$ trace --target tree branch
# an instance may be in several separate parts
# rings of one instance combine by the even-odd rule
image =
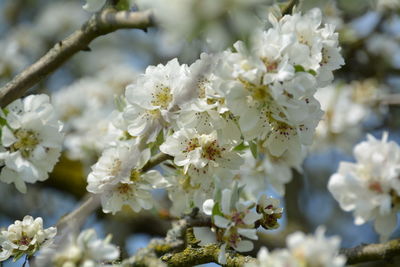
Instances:
[[[196,248],[188,246],[186,249],[181,252],[173,254],[164,255],[161,259],[167,263],[169,267],[190,266],[195,266],[193,265],[208,263],[213,262],[218,263],[218,256],[220,249],[217,244],[213,244],[205,246]],[[223,266],[238,267],[242,267],[244,264],[255,260],[254,258],[248,256],[244,256],[237,253],[229,252],[227,250],[226,254],[227,258],[227,263]]]
[[[136,12],[122,11],[117,11],[111,8],[108,8],[94,15],[78,30],[73,33],[64,40],[59,42],[42,57],[36,62],[24,70],[4,86],[0,90],[0,106],[4,107],[16,99],[22,97],[27,90],[35,85],[58,68],[75,54],[82,50],[88,50],[89,43],[98,37],[115,31],[119,29],[146,29],[154,25],[151,11]]]
[[[281,11],[283,16],[286,15],[292,14],[293,10],[294,7],[299,4],[299,0],[290,0],[285,7],[283,7]]]
[[[400,256],[400,239],[396,239],[380,244],[374,244],[360,245],[353,248],[349,248],[341,249],[340,254],[347,256],[347,264],[353,264],[372,261],[381,260],[389,260],[396,256]]]
[[[142,171],[146,171],[159,164],[164,161],[169,160],[167,159],[172,159],[173,157],[167,154],[162,153],[160,152],[152,157],[146,164],[142,169]]]

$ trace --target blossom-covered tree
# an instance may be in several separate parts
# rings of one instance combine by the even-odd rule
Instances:
[[[213,262],[222,266],[335,266],[379,260],[395,260],[400,251],[400,240],[394,237],[400,203],[400,148],[396,141],[396,111],[400,52],[400,5],[397,1],[379,0],[356,7],[337,1],[213,0],[116,0],[56,1],[34,0],[27,3],[18,0],[4,5],[4,38],[0,40],[0,106],[0,193],[13,202],[0,203],[0,222],[23,218],[0,231],[0,262],[24,258],[23,265],[68,267],[115,266],[191,266]],[[352,242],[350,232],[362,231],[351,224],[348,216],[353,216],[355,226],[372,222],[381,243],[356,245],[375,242],[373,232]],[[148,239],[139,250],[133,251],[135,233],[145,233]],[[109,233],[105,239],[97,236],[104,232]],[[356,162],[349,162],[352,152]]]

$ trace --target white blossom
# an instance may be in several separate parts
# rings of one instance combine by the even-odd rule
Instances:
[[[134,69],[128,65],[122,64],[112,64],[98,73],[94,76],[81,79],[54,93],[53,94],[53,103],[60,118],[65,124],[65,128],[66,136],[65,141],[66,153],[69,158],[84,161],[89,167],[101,152],[105,148],[124,135],[126,131],[126,126],[120,128],[116,126],[116,120],[121,120],[122,115],[116,111],[115,100],[120,98],[126,85],[134,81],[136,77],[136,73]],[[123,124],[118,123],[120,127]]]
[[[187,66],[183,65],[179,65],[178,61],[175,59],[168,62],[165,66],[161,65],[155,66],[149,66],[146,70],[145,74],[140,75],[136,81],[128,86],[125,94],[128,104],[126,108],[124,116],[128,123],[128,131],[130,135],[135,136],[142,135],[147,137],[149,142],[153,142],[161,131],[170,124],[173,116],[173,112],[178,106],[186,101],[190,92],[188,94],[185,90],[185,86],[188,80]]]
[[[300,151],[302,147],[311,145],[314,131],[322,115],[318,101],[314,98],[314,94],[320,85],[331,81],[333,77],[331,72],[342,65],[343,61],[340,55],[336,35],[330,25],[321,28],[321,14],[316,8],[303,15],[299,14],[287,15],[279,20],[271,15],[269,19],[273,27],[265,31],[255,31],[250,48],[239,42],[234,45],[235,51],[225,51],[216,69],[216,78],[212,80],[216,90],[226,101],[226,105],[236,117],[245,140],[255,139],[268,149],[273,156],[279,157],[288,150]]]
[[[366,107],[359,103],[357,103],[353,100],[351,87],[347,86],[343,87],[335,86],[327,86],[329,87],[320,88],[316,94],[316,97],[320,102],[325,114],[323,118],[316,129],[316,141],[315,146],[320,148],[324,145],[329,144],[333,144],[342,148],[347,149],[352,146],[354,141],[361,135],[361,123],[369,111]]]
[[[287,245],[287,249],[278,249],[270,252],[265,247],[260,250],[257,256],[257,262],[245,264],[245,267],[289,267],[312,266],[340,267],[345,266],[346,258],[342,255],[338,255],[340,243],[340,237],[325,237],[325,229],[322,227],[318,227],[314,235],[306,235],[301,232],[294,233],[288,236],[286,241]]]
[[[14,183],[16,187],[20,192],[25,193],[27,189],[25,183],[34,183],[37,181],[45,181],[48,177],[48,173],[52,170],[60,155],[63,136],[61,132],[62,124],[57,120],[52,106],[47,95],[30,95],[22,100],[18,99],[13,102],[6,107],[6,115],[2,116],[5,121],[1,129],[1,143],[4,148],[0,153],[0,158],[4,163],[0,176],[0,180],[6,183]]]
[[[22,53],[21,55],[20,47],[18,43],[15,39],[11,38],[6,38],[8,39],[0,40],[0,48],[2,52],[0,55],[0,78],[8,78],[13,75],[18,71],[22,70],[22,69],[27,63],[27,59]]]
[[[235,151],[233,151],[234,146],[230,143],[218,137],[216,130],[209,134],[199,134],[196,130],[184,128],[167,137],[166,141],[159,147],[161,151],[174,157],[174,163],[178,166],[182,166],[185,174],[189,174],[191,178],[191,183],[193,186],[200,185],[203,187],[208,187],[210,183],[213,183],[212,176],[222,177],[229,176],[233,176],[231,170],[239,168],[243,161],[239,154]]]
[[[246,239],[257,240],[258,238],[256,234],[255,222],[261,218],[262,216],[251,210],[253,203],[247,203],[238,199],[238,189],[234,188],[233,190],[227,189],[222,190],[222,196],[220,202],[208,201],[204,203],[205,213],[208,214],[215,210],[215,205],[218,205],[218,213],[212,213],[215,226],[224,231],[217,237],[217,241],[221,244],[218,260],[220,264],[226,264],[226,249],[231,248],[239,252],[245,252],[253,249],[253,243]],[[202,240],[203,236],[195,236],[204,243],[210,242],[210,240]],[[197,233],[202,233],[204,229],[203,229]],[[210,235],[204,235],[207,237]]]
[[[337,173],[333,174],[329,181],[328,188],[343,210],[354,212],[355,224],[359,225],[369,221],[374,220],[375,229],[380,235],[382,240],[387,240],[397,224],[397,214],[399,207],[400,183],[397,181],[400,173],[400,147],[393,141],[388,142],[388,134],[384,133],[381,141],[370,135],[367,136],[367,141],[362,142],[354,148],[355,163],[345,162],[341,162]]]
[[[98,238],[94,229],[86,229],[79,234],[69,233],[62,242],[47,248],[38,256],[34,266],[41,267],[51,266],[58,267],[85,267],[108,266],[112,266],[111,263],[119,258],[120,252],[117,246],[110,243],[111,239],[111,235],[109,235],[103,240]]]
[[[171,206],[170,210],[171,214],[178,216],[185,214],[190,213],[194,207],[201,207],[204,201],[213,197],[213,195],[215,188],[215,183],[210,183],[206,186],[198,184],[193,185],[192,180],[189,174],[183,172],[183,168],[179,168],[169,167],[168,164],[164,164],[163,168],[165,172],[164,175],[168,183],[168,187],[166,188],[168,192],[168,196],[171,201]]]
[[[70,34],[77,29],[79,29],[86,20],[87,20],[88,16],[84,11],[81,6],[79,2],[75,1],[67,1],[59,2],[53,1],[47,5],[45,5],[39,10],[41,11],[33,26],[33,31],[39,36],[47,40],[52,40],[57,39],[57,43],[60,39],[61,40]],[[68,12],[64,11],[68,10]]]
[[[88,176],[88,183],[87,190],[92,193],[97,194],[101,194],[101,200],[104,213],[112,212],[114,214],[121,209],[125,205],[129,205],[136,213],[142,209],[150,209],[153,205],[153,199],[151,193],[152,188],[159,188],[164,187],[168,184],[158,171],[153,170],[145,171],[141,170],[150,158],[150,150],[146,149],[142,151],[138,148],[137,144],[129,142],[120,142],[118,146],[106,149],[96,164],[92,167],[92,171]]]
[[[49,245],[56,233],[57,232],[55,227],[51,227],[43,230],[43,221],[41,217],[35,219],[27,214],[22,221],[16,220],[13,224],[9,226],[7,230],[2,230],[0,233],[0,262],[6,260],[10,257],[14,257],[15,261],[24,255],[31,256],[43,246]]]
[[[264,193],[259,199],[257,205],[257,212],[263,216],[260,223],[265,229],[275,229],[279,227],[279,223],[276,221],[282,217],[283,209],[279,207],[280,203],[281,202],[277,199],[271,197],[267,197]]]

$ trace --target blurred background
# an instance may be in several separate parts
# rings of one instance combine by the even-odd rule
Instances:
[[[256,247],[266,245],[270,248],[285,246],[285,236],[297,230],[313,232],[318,225],[326,225],[328,235],[340,235],[343,247],[351,247],[364,243],[379,242],[371,223],[360,226],[354,226],[352,215],[341,210],[336,202],[327,190],[327,183],[331,174],[336,171],[340,160],[353,161],[352,150],[355,144],[365,139],[367,132],[379,138],[385,130],[389,132],[389,139],[400,143],[400,0],[351,0],[323,1],[305,0],[300,8],[305,11],[314,7],[321,7],[324,22],[336,25],[346,65],[336,72],[334,85],[318,90],[317,96],[326,114],[317,129],[314,143],[304,163],[302,173],[294,173],[294,179],[287,185],[286,196],[282,199],[285,213],[278,230],[261,233]],[[102,150],[102,143],[115,102],[114,96],[122,94],[126,85],[130,83],[149,65],[164,63],[177,56],[181,63],[193,63],[206,48],[199,40],[173,40],[155,28],[146,32],[138,30],[122,30],[96,39],[90,46],[91,51],[81,52],[30,91],[37,93],[42,92],[50,94],[53,102],[65,124],[66,137],[63,156],[48,180],[30,185],[26,195],[18,193],[12,185],[0,184],[0,227],[4,227],[28,214],[43,217],[46,227],[53,225],[64,215],[73,209],[86,194],[86,176]],[[0,86],[36,60],[55,44],[80,27],[91,15],[82,9],[83,1],[76,0],[0,0]],[[127,209],[113,216],[99,212],[90,216],[84,227],[94,227],[101,237],[111,232],[115,244],[121,248],[123,257],[133,254],[138,248],[146,246],[151,238],[164,236],[171,223],[162,216],[169,205],[165,192],[156,190],[154,197],[160,200],[158,206],[152,210],[136,214]],[[4,266],[22,266],[22,261],[15,263],[5,261]],[[239,38],[233,32],[225,42]],[[400,236],[399,228],[391,238]],[[361,266],[375,266],[376,263]],[[267,192],[275,196],[274,192]]]

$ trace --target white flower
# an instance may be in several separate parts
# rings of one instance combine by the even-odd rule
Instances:
[[[320,12],[315,9],[304,15],[297,14],[285,16],[278,21],[275,17],[269,16],[273,27],[266,32],[257,31],[249,48],[239,41],[234,45],[235,51],[231,52],[224,52],[216,69],[216,78],[212,80],[216,90],[226,101],[227,106],[237,119],[245,140],[251,141],[255,139],[268,148],[270,154],[278,158],[288,150],[300,151],[302,146],[311,146],[313,133],[322,115],[319,104],[313,96],[319,84],[329,80],[325,75],[331,74],[332,70],[340,66],[338,57],[341,59],[337,45],[337,37],[333,32],[333,28],[327,26],[321,29]],[[322,50],[324,46],[330,44],[329,49]],[[322,60],[324,52],[329,59]]]
[[[219,240],[222,243],[219,256],[219,263],[224,264],[226,263],[226,257],[225,252],[226,248],[232,248],[239,252],[245,252],[253,249],[253,243],[249,240],[245,240],[244,238],[255,240],[259,239],[256,234],[255,223],[262,216],[250,210],[254,203],[247,203],[241,202],[238,198],[238,193],[236,189],[231,190],[225,188],[222,192],[221,202],[217,204],[220,209],[221,214],[213,214],[213,221],[216,226],[224,231]]]
[[[0,49],[2,52],[0,56],[0,78],[7,78],[10,76],[14,75],[15,72],[21,71],[23,67],[27,64],[27,58],[22,54],[20,50],[21,50],[20,46],[17,41],[13,38],[8,38],[0,41]]]
[[[300,147],[296,147],[297,149],[288,150],[280,156],[278,157],[271,155],[267,150],[264,154],[264,157],[262,161],[262,168],[265,173],[266,178],[268,182],[276,192],[280,195],[284,195],[285,191],[285,184],[289,183],[292,179],[292,168],[293,168],[300,172],[302,171],[301,165],[306,155],[306,150],[304,146]]]
[[[2,127],[1,143],[4,148],[0,155],[0,159],[5,162],[0,175],[0,180],[6,183],[14,183],[19,191],[25,193],[26,189],[25,182],[32,183],[48,179],[48,173],[52,170],[60,155],[63,136],[61,132],[62,125],[54,115],[54,110],[47,95],[31,95],[22,100],[18,99],[6,107],[7,114],[4,118],[6,122]]]
[[[301,172],[301,164],[305,156],[305,148],[298,151],[293,149],[285,152],[282,156],[278,157],[271,155],[267,149],[259,147],[258,152],[261,156],[254,157],[250,149],[246,148],[240,156],[246,161],[241,166],[239,170],[235,171],[234,180],[238,182],[239,186],[245,186],[243,192],[248,199],[255,200],[257,199],[260,193],[264,192],[266,188],[272,189],[280,195],[284,195],[285,191],[285,185],[292,180],[292,167]],[[229,186],[233,180],[229,179],[220,186],[224,187]]]
[[[59,267],[86,267],[107,266],[111,266],[111,262],[117,260],[120,254],[119,249],[114,245],[110,243],[111,239],[111,235],[107,236],[104,240],[98,238],[94,229],[88,229],[83,231],[77,236],[73,233],[69,233],[63,241],[48,248],[40,254],[35,262],[35,266],[42,267],[50,266]]]
[[[279,227],[279,223],[276,221],[282,217],[283,209],[279,207],[280,201],[277,199],[271,197],[267,197],[267,196],[263,194],[259,199],[257,205],[257,212],[261,214],[262,214],[263,218],[261,220],[260,224],[266,229],[275,229]]]
[[[0,236],[0,261],[6,260],[13,255],[15,261],[24,255],[31,256],[43,246],[48,245],[56,234],[56,227],[51,227],[43,230],[43,220],[39,217],[33,220],[33,217],[26,215],[22,221],[16,220],[14,224],[10,225],[7,230],[1,231]]]
[[[206,186],[197,184],[196,185],[192,185],[191,177],[187,173],[185,174],[182,168],[171,168],[166,164],[162,166],[165,172],[164,175],[169,184],[167,188],[169,198],[171,201],[172,206],[170,209],[171,214],[178,216],[182,216],[182,214],[187,214],[191,212],[195,206],[200,208],[205,200],[210,199],[213,195],[215,187],[215,183],[210,183]]]
[[[380,235],[382,240],[387,240],[397,224],[397,215],[400,205],[400,183],[397,181],[400,174],[400,148],[394,141],[388,142],[388,133],[384,133],[382,140],[378,140],[368,134],[367,140],[357,145],[354,149],[354,155],[357,163],[341,162],[339,166],[338,172],[332,175],[328,185],[328,189],[339,203],[341,208],[346,211],[354,211],[355,223],[359,225],[371,220],[375,220],[375,229]]]
[[[337,254],[340,247],[340,238],[336,236],[330,237],[329,238],[325,237],[325,227],[318,227],[314,235],[306,235],[300,232],[297,232],[288,236],[287,241],[288,250],[289,250],[299,263],[305,263],[305,265],[318,266],[334,267],[345,266],[345,257]]]
[[[218,59],[220,59],[221,54],[207,54],[203,53],[199,59],[189,67],[189,81],[187,84],[187,91],[193,92],[190,96],[190,100],[180,106],[179,114],[176,119],[176,128],[195,128],[199,134],[206,134],[211,132],[216,129],[220,135],[227,139],[229,139],[233,142],[241,142],[241,133],[231,112],[226,107],[224,98],[213,89],[213,82],[216,78],[213,72]]]
[[[262,248],[257,255],[257,262],[246,264],[245,267],[285,267],[314,266],[337,267],[345,266],[346,258],[342,255],[338,255],[340,243],[340,238],[335,236],[327,238],[324,234],[325,230],[323,227],[318,227],[314,235],[306,235],[300,231],[289,235],[286,241],[288,248],[286,249],[279,249],[269,252],[267,248]]]
[[[165,153],[174,156],[174,163],[178,166],[182,166],[184,169],[184,173],[188,173],[192,179],[191,182],[194,187],[199,184],[202,186],[208,186],[210,182],[212,182],[211,178],[215,175],[220,177],[231,174],[231,170],[239,168],[243,161],[239,154],[235,151],[233,151],[234,146],[219,138],[216,131],[209,134],[199,134],[196,130],[184,128],[167,137],[166,141],[160,146],[160,150]]]
[[[298,267],[300,266],[293,257],[288,250],[281,249],[270,252],[268,250],[266,247],[262,247],[257,254],[257,262],[247,263],[243,266],[248,267]]]
[[[126,89],[126,93],[127,105],[124,116],[128,124],[128,131],[130,135],[135,136],[144,135],[148,136],[148,142],[153,142],[161,130],[169,125],[173,116],[173,111],[180,105],[187,101],[191,92],[187,92],[186,84],[188,80],[187,66],[183,65],[179,65],[178,61],[175,59],[168,62],[167,65],[149,66],[146,70],[145,74],[139,76],[135,83],[129,85]]]
[[[52,42],[56,40],[61,40],[70,34],[81,26],[87,19],[88,15],[82,8],[81,4],[77,1],[64,1],[60,2],[56,1],[53,1],[47,5],[41,6],[40,13],[33,26],[32,29],[38,37],[45,39]],[[70,12],[65,12],[67,10]]]
[[[335,145],[347,150],[352,147],[354,143],[360,136],[362,131],[361,127],[363,121],[370,111],[364,104],[355,102],[353,86],[349,85],[350,86],[330,86],[318,89],[316,97],[321,104],[321,108],[325,113],[323,118],[319,123],[316,129],[316,142],[313,146],[316,148],[320,148],[327,145]]]
[[[72,159],[77,159],[85,162],[88,166],[93,164],[96,159],[108,145],[116,145],[113,143],[126,134],[126,126],[121,114],[122,110],[115,111],[115,99],[123,99],[121,96],[126,85],[134,80],[136,76],[135,71],[129,66],[122,64],[112,64],[98,72],[95,77],[83,78],[64,88],[54,93],[52,99],[60,118],[65,124],[66,137],[65,144],[67,156]],[[116,120],[124,122],[116,124]],[[116,127],[121,125],[125,127]]]
[[[120,142],[118,146],[106,149],[96,164],[92,167],[92,171],[88,176],[88,183],[87,190],[92,193],[97,194],[101,194],[101,198],[103,210],[106,213],[112,212],[113,214],[120,210],[125,205],[129,205],[136,213],[142,209],[150,209],[153,205],[153,201],[151,191],[154,188],[159,188],[164,187],[168,184],[158,171],[152,170],[144,172],[141,170],[150,158],[150,150],[146,149],[141,152],[136,145],[129,142]]]

